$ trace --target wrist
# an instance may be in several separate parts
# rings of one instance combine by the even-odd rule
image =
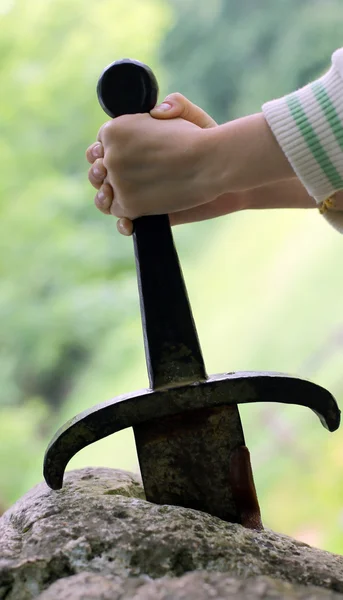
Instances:
[[[294,178],[295,174],[292,168],[277,142],[262,113],[235,120],[205,132],[208,137],[208,152],[212,175],[217,187],[217,195],[232,192],[237,192],[273,183],[277,181]]]
[[[215,136],[210,134],[219,127],[214,127],[210,129],[204,129],[198,130],[195,140],[195,150],[194,159],[197,166],[196,171],[197,175],[195,185],[198,190],[198,197],[203,199],[201,203],[209,202],[223,194],[221,182],[222,175],[218,169],[216,163],[216,159],[214,156],[214,152],[217,141]]]
[[[247,190],[244,194],[245,209],[288,209],[293,208],[308,209],[317,207],[314,199],[310,197],[306,190],[297,177],[288,180],[284,180],[254,189]]]

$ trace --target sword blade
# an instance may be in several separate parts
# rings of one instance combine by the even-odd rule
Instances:
[[[201,408],[187,413],[182,413],[166,418],[152,420],[133,427],[144,488],[147,500],[159,504],[176,505],[203,511],[227,521],[241,523],[241,508],[237,503],[230,479],[233,451],[245,445],[243,432],[237,405]]]
[[[232,451],[245,444],[238,407],[234,405],[200,409],[166,418],[159,418],[159,409],[156,405],[156,418],[133,428],[144,487],[147,499],[158,504],[174,504],[201,510],[232,522],[241,522],[240,510],[236,504],[229,478]],[[173,387],[173,396],[177,395],[177,386],[203,381],[207,379],[203,357],[177,253],[174,245],[168,215],[138,218],[134,223],[134,244],[147,368],[151,389],[167,389]]]

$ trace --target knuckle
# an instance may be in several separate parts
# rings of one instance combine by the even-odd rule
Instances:
[[[173,100],[179,103],[179,102],[182,103],[186,101],[186,98],[179,92],[175,92],[171,94],[169,94],[166,98],[166,100]]]
[[[94,188],[99,189],[101,185],[101,184],[94,176],[92,172],[92,170],[90,170],[88,174],[88,179],[90,183]]]
[[[188,118],[192,110],[193,106],[192,104],[186,97],[179,93],[177,93],[177,101],[181,108],[181,116],[186,119]]]
[[[102,189],[103,188],[101,188],[94,198],[94,202],[97,208],[103,212],[108,213],[111,203],[111,198],[103,194]]]
[[[98,158],[102,158],[104,154],[104,150],[103,145],[101,142],[98,141],[94,143],[91,148],[91,152],[93,161]]]
[[[115,122],[115,120],[109,120],[102,125],[98,133],[97,140],[98,142],[102,143],[106,143],[112,138],[113,134],[113,129]]]
[[[97,209],[101,211],[101,212],[105,212],[105,210],[103,206],[100,202],[97,195],[96,195],[94,199],[94,203]]]
[[[114,175],[118,175],[122,170],[124,162],[124,153],[122,148],[120,152],[117,147],[114,148],[112,147],[110,152],[105,152],[105,155],[102,164],[105,171]]]

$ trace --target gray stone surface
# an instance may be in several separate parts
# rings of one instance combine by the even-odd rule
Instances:
[[[334,594],[329,591],[343,593],[343,558],[308,546],[285,536],[268,531],[256,532],[220,520],[203,513],[177,507],[153,505],[145,501],[139,479],[130,473],[108,469],[87,469],[67,473],[64,489],[57,492],[52,491],[43,483],[35,487],[0,518],[0,600],[47,600],[63,598],[67,600],[148,599],[155,600],[219,598],[339,598],[342,594]],[[317,586],[315,590],[298,586]]]
[[[311,586],[307,587],[265,577],[243,579],[230,577],[224,574],[197,572],[175,578],[165,578],[146,583],[140,578],[119,582],[109,578],[90,573],[84,573],[60,580],[50,586],[48,590],[39,595],[38,600],[210,600],[342,600],[342,594]]]
[[[135,592],[145,583],[143,578],[128,579],[126,580],[109,576],[104,576],[93,573],[85,572],[79,574],[61,579],[54,583],[46,590],[39,595],[37,600],[123,600],[134,597]]]

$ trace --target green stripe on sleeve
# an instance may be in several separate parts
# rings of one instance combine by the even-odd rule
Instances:
[[[333,188],[337,190],[343,188],[343,179],[330,159],[322,145],[309,120],[296,93],[295,93],[285,97],[287,105],[294,120],[311,153],[326,176]]]
[[[343,125],[338,114],[334,105],[326,91],[325,86],[320,82],[318,81],[311,84],[311,88],[329,124],[338,144],[343,152]]]

